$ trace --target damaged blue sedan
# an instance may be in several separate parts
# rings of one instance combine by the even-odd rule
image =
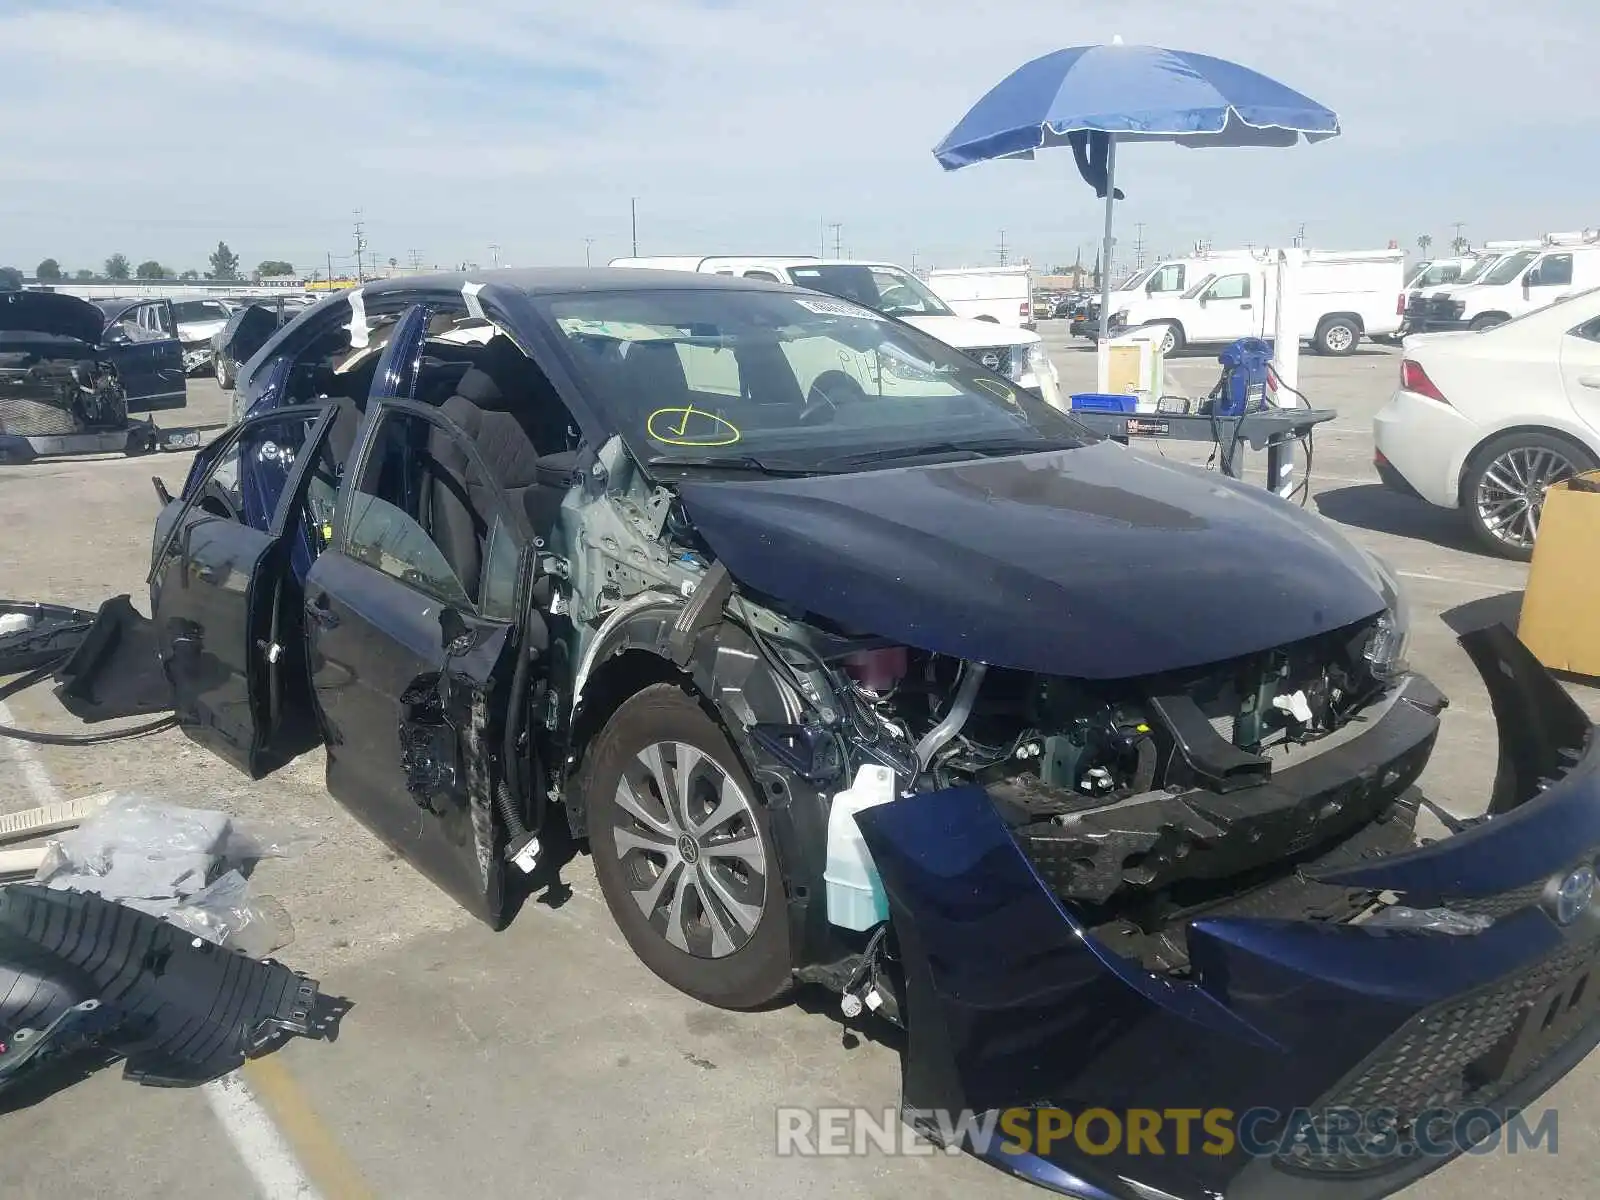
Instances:
[[[965,1145],[1007,1171],[1065,1195],[1127,1200],[1386,1196],[1462,1149],[1422,1153],[1430,1113],[1515,1110],[1576,1064],[1598,1039],[1600,915],[1591,903],[1600,833],[1600,759],[1590,722],[1512,636],[1498,627],[1466,636],[1500,723],[1503,750],[1488,817],[1419,845],[1415,783],[1435,749],[1445,697],[1405,664],[1408,612],[1394,574],[1323,522],[1267,492],[1102,441],[1027,391],[911,327],[835,298],[751,280],[637,271],[500,271],[380,281],[328,299],[275,333],[238,373],[243,419],[200,453],[180,495],[163,494],[149,579],[159,656],[188,736],[257,777],[320,745],[332,796],[473,913],[497,927],[562,822],[588,847],[606,902],[630,946],[660,978],[714,1006],[760,1007],[810,982],[905,1028],[902,1110],[935,1138],[951,1139],[926,1113],[1116,1110],[1252,1112],[1256,1145],[1152,1156],[1133,1145]],[[1322,1115],[1389,1113],[1384,1144]]]

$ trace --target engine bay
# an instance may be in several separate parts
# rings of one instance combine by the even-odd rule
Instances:
[[[810,621],[753,621],[767,654],[794,679],[799,691],[843,737],[816,730],[813,775],[845,777],[857,762],[892,766],[903,794],[977,784],[985,789],[1036,872],[1091,928],[1155,970],[1187,967],[1178,920],[1247,903],[1287,917],[1318,910],[1329,920],[1347,919],[1372,898],[1322,888],[1300,875],[1302,866],[1331,854],[1394,852],[1411,844],[1415,810],[1405,795],[1427,762],[1433,740],[1353,747],[1395,705],[1406,677],[1391,621],[1383,613],[1359,624],[1221,664],[1126,680],[1085,681],[999,668],[819,630]]]

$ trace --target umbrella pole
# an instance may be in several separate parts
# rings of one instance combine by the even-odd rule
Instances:
[[[1102,342],[1109,337],[1111,281],[1111,261],[1113,242],[1113,209],[1115,194],[1115,168],[1117,141],[1115,134],[1111,133],[1108,137],[1106,172],[1105,216],[1103,246],[1101,260],[1101,300],[1099,337]]]

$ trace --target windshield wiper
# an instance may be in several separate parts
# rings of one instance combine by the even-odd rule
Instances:
[[[1077,448],[1082,442],[1066,439],[1006,439],[985,441],[942,441],[890,447],[827,459],[827,464],[856,465],[947,454],[968,454],[974,457],[1000,456]]]
[[[645,466],[656,468],[716,469],[752,472],[774,476],[805,476],[818,473],[817,469],[769,463],[751,455],[704,456],[672,455],[659,455],[645,460]]]

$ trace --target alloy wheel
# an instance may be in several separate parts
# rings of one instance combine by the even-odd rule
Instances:
[[[1573,476],[1577,469],[1574,463],[1559,451],[1540,445],[1510,448],[1494,459],[1482,473],[1476,489],[1475,501],[1478,518],[1486,530],[1509,546],[1524,550],[1532,549],[1536,537],[1546,491],[1550,485]]]
[[[611,831],[626,887],[653,930],[676,948],[695,957],[718,959],[734,953],[747,942],[761,921],[766,892],[767,860],[749,796],[721,765],[693,745],[675,741],[654,743],[639,752],[623,771],[615,796],[617,817]]]

